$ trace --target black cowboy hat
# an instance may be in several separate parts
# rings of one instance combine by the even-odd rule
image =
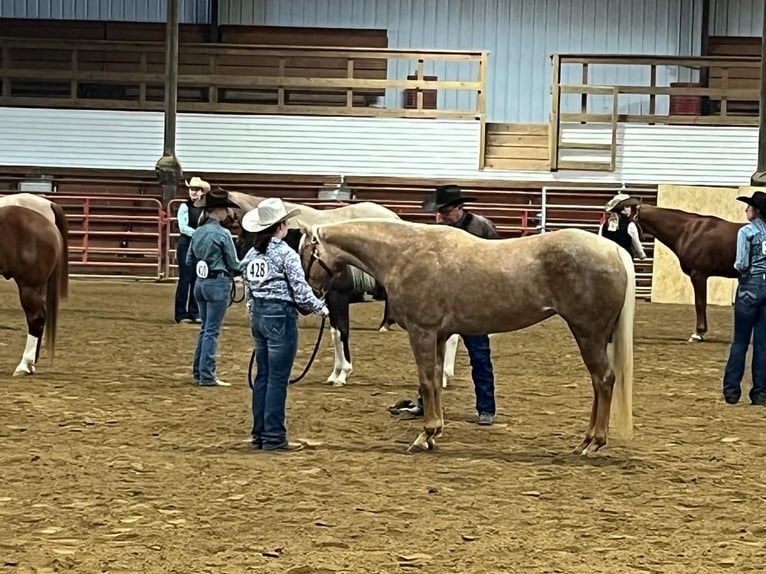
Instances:
[[[740,196],[736,198],[736,199],[745,203],[757,209],[762,215],[766,215],[766,192],[760,191],[755,191],[752,196]]]
[[[462,195],[461,189],[458,185],[445,185],[437,186],[434,195],[423,201],[422,206],[425,211],[430,212],[438,211],[446,207],[466,203],[464,202],[475,201],[475,198]]]
[[[194,202],[195,207],[207,209],[222,208],[237,208],[241,207],[229,199],[228,192],[220,189],[214,189],[204,194],[201,198]]]

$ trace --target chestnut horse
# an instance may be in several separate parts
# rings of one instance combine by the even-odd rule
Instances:
[[[697,342],[703,341],[708,328],[706,314],[708,277],[739,278],[739,273],[733,266],[735,261],[737,233],[744,223],[736,223],[714,216],[702,215],[681,210],[644,205],[639,205],[635,220],[642,232],[647,232],[663,244],[675,254],[679,261],[681,269],[690,279],[694,292],[696,316],[696,328],[688,341]]]
[[[0,207],[0,228],[4,238],[0,245],[0,272],[7,279],[13,279],[18,286],[21,305],[25,313],[28,329],[26,345],[20,362],[14,371],[14,375],[32,375],[35,371],[35,364],[39,358],[41,337],[45,334],[47,347],[52,358],[54,354],[59,302],[68,293],[68,228],[66,218],[60,206],[50,201],[49,209],[56,224],[50,222],[50,218],[37,210],[17,205],[4,205]]]
[[[573,334],[590,375],[594,391],[589,427],[578,450],[582,455],[606,444],[612,406],[616,430],[625,438],[632,438],[633,322],[635,307],[635,273],[631,256],[615,243],[586,231],[570,229],[516,239],[490,240],[479,238],[457,228],[397,221],[358,220],[303,228],[308,237],[301,248],[301,258],[310,284],[321,285],[347,265],[357,266],[385,285],[395,320],[407,331],[417,365],[424,408],[424,430],[408,449],[431,449],[444,427],[441,393],[442,373],[446,340],[455,333],[476,334],[507,332],[526,328],[559,313]]]

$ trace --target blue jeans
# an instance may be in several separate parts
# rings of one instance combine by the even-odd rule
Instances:
[[[252,397],[252,409],[253,421],[252,438],[253,444],[266,450],[283,446],[287,441],[285,422],[285,407],[288,383],[292,367],[296,356],[298,340],[297,307],[285,301],[255,298],[251,307],[251,329],[255,347],[256,374],[254,381]]]
[[[194,292],[199,308],[201,323],[197,345],[194,356],[193,367],[193,376],[195,380],[199,380],[201,386],[214,384],[216,379],[216,361],[217,341],[230,298],[232,279],[228,277],[199,279],[196,282]]]
[[[727,402],[734,403],[739,400],[741,393],[741,381],[744,374],[746,356],[752,333],[753,346],[752,367],[753,384],[750,394],[751,402],[759,404],[766,402],[766,279],[761,276],[740,279],[735,300],[733,338],[723,380],[723,394]]]
[[[477,412],[479,416],[487,414],[495,416],[496,412],[493,366],[491,359],[491,349],[488,335],[460,335],[468,352],[472,373],[472,378],[474,385]],[[422,410],[422,398],[418,396],[418,404]]]
[[[174,317],[176,322],[186,318],[195,319],[199,317],[199,311],[194,293],[194,289],[197,277],[193,266],[186,263],[186,258],[190,242],[190,238],[184,235],[180,235],[177,245],[177,257],[179,277],[175,294]]]
[[[496,411],[494,387],[494,378],[490,344],[489,335],[460,335],[469,355],[470,364],[472,369],[472,375],[475,391],[477,413],[481,415],[486,414],[495,415]]]

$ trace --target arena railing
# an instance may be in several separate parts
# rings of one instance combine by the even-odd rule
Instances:
[[[567,228],[578,228],[597,233],[600,225],[605,219],[604,206],[611,197],[618,193],[626,193],[634,197],[641,198],[644,203],[656,204],[656,189],[620,187],[581,187],[545,186],[542,190],[542,203],[540,211],[540,233]],[[641,242],[648,257],[645,261],[636,260],[637,295],[644,298],[651,296],[654,239]]]
[[[161,202],[152,198],[51,194],[42,196],[61,205],[66,214],[69,230],[69,263],[71,276],[96,277],[119,277],[144,279],[161,279],[164,274],[163,242],[166,219]]]

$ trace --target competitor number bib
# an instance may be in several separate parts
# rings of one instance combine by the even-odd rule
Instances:
[[[259,284],[269,275],[269,265],[267,260],[263,259],[256,259],[248,263],[245,273],[245,276],[248,282]]]
[[[196,265],[196,274],[198,278],[204,279],[208,277],[209,273],[209,268],[205,260],[200,260]]]

